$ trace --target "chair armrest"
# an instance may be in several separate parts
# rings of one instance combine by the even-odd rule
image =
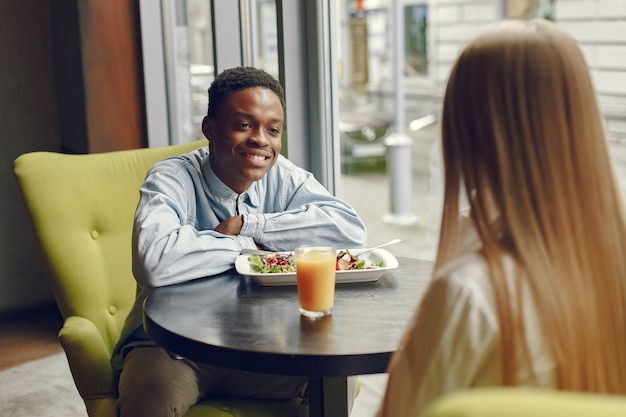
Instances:
[[[92,399],[107,397],[115,398],[117,389],[114,385],[114,376],[110,361],[110,354],[102,336],[94,324],[88,319],[77,316],[71,316],[66,318],[64,325],[58,334],[59,340],[66,354],[71,372],[76,386],[82,398],[86,401]]]

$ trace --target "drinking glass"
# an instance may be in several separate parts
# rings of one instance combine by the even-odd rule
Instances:
[[[300,310],[302,315],[313,318],[322,317],[331,314],[334,302],[336,267],[336,249],[331,246],[299,246],[295,250],[296,273],[297,279],[297,287]]]

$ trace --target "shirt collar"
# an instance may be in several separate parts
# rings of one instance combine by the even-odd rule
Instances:
[[[217,200],[224,201],[235,200],[240,196],[219,179],[210,166],[209,157],[204,162],[202,171],[210,192]],[[260,200],[257,181],[241,194],[241,198],[243,199],[247,198],[251,206],[258,207]]]

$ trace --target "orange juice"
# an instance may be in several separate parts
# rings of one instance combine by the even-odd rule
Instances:
[[[332,247],[300,247],[296,249],[296,264],[297,286],[301,314],[311,317],[319,317],[330,314],[334,303],[336,256],[336,250]]]

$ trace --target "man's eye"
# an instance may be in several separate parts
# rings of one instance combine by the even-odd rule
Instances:
[[[271,128],[270,131],[272,134],[279,135],[281,132],[281,130],[276,128]]]

